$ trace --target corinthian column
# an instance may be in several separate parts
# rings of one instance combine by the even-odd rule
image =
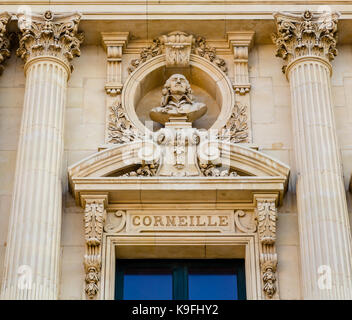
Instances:
[[[2,64],[6,59],[10,57],[10,50],[9,52],[10,43],[9,39],[7,35],[7,25],[10,19],[10,15],[6,12],[0,14],[0,76],[4,70],[4,66]]]
[[[18,148],[13,197],[5,261],[5,272],[2,290],[2,297],[8,299],[58,299],[60,238],[61,228],[61,166],[63,150],[64,109],[65,111],[67,81],[72,70],[71,61],[74,56],[79,56],[80,52],[79,47],[84,38],[77,31],[80,18],[80,14],[60,15],[55,16],[48,10],[44,15],[37,15],[27,16],[22,14],[18,15],[18,24],[21,32],[19,48],[16,53],[25,61],[26,84],[20,135]]]
[[[300,15],[284,14],[278,13],[274,15],[276,20],[278,33],[272,38],[277,46],[277,55],[287,62],[284,71],[290,83],[294,143],[297,171],[297,195],[300,241],[303,294],[305,299],[352,299],[352,273],[351,238],[345,192],[342,175],[340,153],[337,139],[334,119],[330,77],[332,72],[330,61],[337,55],[336,40],[338,14],[314,14],[307,11]]]

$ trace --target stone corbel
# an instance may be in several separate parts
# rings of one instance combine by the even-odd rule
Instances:
[[[111,96],[115,96],[121,93],[123,85],[122,80],[122,57],[123,49],[127,46],[129,36],[129,32],[102,32],[102,44],[107,53],[107,81],[105,87],[106,93]]]
[[[2,64],[6,59],[10,57],[10,49],[9,51],[10,45],[10,41],[8,37],[7,28],[8,23],[10,20],[11,15],[6,12],[0,14],[0,76],[4,70],[4,66]]]
[[[99,284],[101,272],[101,248],[102,244],[103,230],[106,218],[106,207],[108,199],[106,195],[82,195],[81,201],[85,209],[84,214],[85,242],[86,240],[86,252],[84,257],[85,279],[85,292],[88,299],[96,299],[99,291]]]
[[[276,240],[277,200],[278,202],[278,196],[274,195],[259,194],[254,196],[256,207],[257,230],[259,238],[260,258],[260,266],[262,277],[262,287],[266,299],[279,299],[278,288],[278,284],[276,271],[278,262],[275,244]]]
[[[236,31],[234,32],[227,32],[227,36],[230,47],[232,47],[234,56],[234,68],[233,87],[236,93],[242,95],[247,94],[250,90],[251,85],[250,85],[248,69],[248,54],[253,42],[254,35],[254,31]]]

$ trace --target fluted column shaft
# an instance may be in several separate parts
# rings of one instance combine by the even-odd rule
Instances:
[[[342,175],[340,153],[338,145],[334,119],[330,77],[332,72],[329,59],[336,55],[335,43],[327,42],[322,38],[318,38],[325,48],[329,48],[326,55],[319,47],[310,46],[311,32],[301,33],[299,38],[293,31],[292,43],[296,54],[289,57],[286,73],[290,83],[294,145],[297,171],[297,195],[303,295],[305,299],[352,299],[352,264],[351,239],[346,198]],[[336,20],[328,27],[322,24],[321,16],[316,20],[306,12],[306,18],[296,21],[289,15],[288,19],[295,25],[296,29],[305,30],[301,23],[311,22],[310,27],[315,24],[334,37],[336,30]],[[301,46],[295,46],[295,42],[298,37]],[[281,19],[285,20],[285,17],[279,16],[279,28]]]
[[[63,136],[64,112],[68,72],[61,64],[54,61],[37,60],[28,67],[26,78],[26,86],[20,137],[18,148],[12,210],[7,251],[8,255],[6,261],[7,275],[6,280],[9,285],[4,292],[5,298],[56,299],[58,292],[58,264],[60,245],[61,207],[61,187],[60,172],[63,149]],[[23,290],[18,284],[18,271],[21,265],[29,266],[32,278],[31,290]]]
[[[52,51],[53,46],[52,42],[60,39],[61,31],[57,31],[65,25],[73,27],[72,20],[80,17],[60,17],[55,20],[50,12],[46,12],[44,18],[36,16],[31,18],[41,29],[40,33],[41,41],[37,42],[38,37],[31,37],[32,29],[23,29],[20,20],[19,25],[23,35],[18,52],[25,60],[26,85],[20,135],[18,147],[12,206],[10,220],[5,262],[5,270],[4,281],[1,296],[6,299],[57,299],[59,290],[59,267],[62,203],[61,180],[61,172],[63,149],[64,115],[66,101],[67,81],[71,71],[70,64],[60,54],[60,40],[56,42],[56,52]],[[69,36],[75,36],[73,31]],[[43,30],[47,31],[42,35]]]

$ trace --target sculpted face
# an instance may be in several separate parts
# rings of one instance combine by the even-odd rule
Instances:
[[[188,80],[182,75],[180,74],[173,74],[168,80],[171,94],[184,94],[186,93],[189,86]]]

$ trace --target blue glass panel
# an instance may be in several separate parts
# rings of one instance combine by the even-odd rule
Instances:
[[[237,300],[237,278],[235,274],[205,274],[189,274],[188,282],[189,288],[189,300]]]
[[[124,279],[124,300],[172,300],[172,274],[139,274],[125,274]]]

